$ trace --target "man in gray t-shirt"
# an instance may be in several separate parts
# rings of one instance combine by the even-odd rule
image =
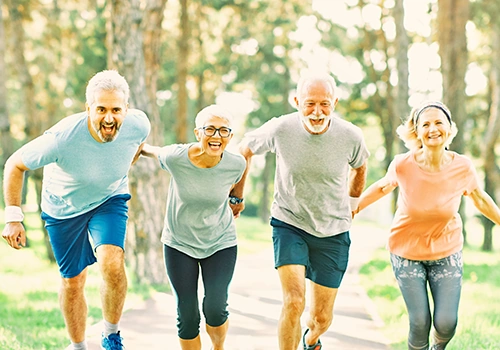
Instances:
[[[357,201],[366,183],[366,161],[369,155],[360,129],[334,114],[334,108],[338,101],[334,79],[330,75],[302,77],[298,84],[295,102],[299,111],[271,119],[259,128],[246,134],[240,146],[240,151],[249,163],[252,155],[272,152],[276,154],[275,192],[271,210],[275,264],[279,274],[284,296],[284,303],[278,327],[280,349],[295,349],[299,346],[301,330],[300,318],[305,306],[305,289],[304,276],[311,281],[311,315],[302,339],[305,350],[321,350],[320,336],[328,330],[333,318],[333,308],[338,289],[347,266],[350,242],[349,233],[352,216],[352,208],[357,208]],[[249,169],[248,165],[242,179],[231,192],[232,196],[242,198],[244,184]],[[238,215],[244,208],[244,203],[232,204],[233,214]]]

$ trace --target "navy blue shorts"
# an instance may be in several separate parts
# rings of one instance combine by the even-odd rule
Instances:
[[[275,268],[285,265],[304,265],[306,268],[306,278],[320,285],[332,288],[338,288],[340,285],[348,264],[350,241],[349,231],[329,237],[319,238],[308,233],[303,230],[272,217],[270,223],[273,228],[273,242],[274,248]]]
[[[48,232],[55,258],[59,267],[61,276],[65,278],[71,278],[77,276],[88,266],[96,262],[95,249],[102,244],[106,244],[118,246],[124,249],[127,222],[128,218],[128,208],[127,201],[132,197],[128,194],[122,194],[110,198],[96,208],[88,212],[78,216],[66,219],[56,219],[42,212],[41,218],[45,221],[45,226]]]

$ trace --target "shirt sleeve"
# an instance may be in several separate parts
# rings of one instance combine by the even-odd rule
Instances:
[[[351,161],[349,163],[350,166],[355,169],[361,167],[366,160],[369,156],[370,154],[367,147],[362,133],[360,129],[356,131],[357,140],[357,144],[355,148],[354,149],[353,157]]]
[[[45,133],[24,145],[20,150],[21,154],[22,160],[25,166],[31,170],[35,170],[51,163],[57,162],[58,158],[58,149],[55,135],[52,133]]]
[[[479,187],[479,182],[477,173],[475,168],[472,163],[472,162],[469,161],[469,166],[467,170],[468,175],[467,178],[467,183],[463,194],[467,196],[468,195],[472,192]]]
[[[161,148],[159,152],[158,159],[162,168],[163,169],[169,172],[170,172],[170,163],[169,161],[174,151],[178,146],[176,145],[169,145]]]
[[[247,147],[251,150],[253,154],[263,154],[269,151],[275,152],[274,137],[278,123],[278,118],[272,118],[272,119],[263,124],[262,126],[250,132],[246,133],[244,138],[242,141],[242,145]]]

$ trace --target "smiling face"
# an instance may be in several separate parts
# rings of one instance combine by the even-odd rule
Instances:
[[[318,80],[314,80],[306,83],[302,88],[295,100],[297,104],[298,110],[305,129],[312,134],[321,134],[327,131],[330,124],[331,116],[338,99],[334,99],[332,88],[324,81]]]
[[[194,129],[195,136],[199,142],[202,152],[207,155],[213,157],[220,157],[233,136],[232,132],[230,130],[229,122],[224,118],[213,116],[206,119],[202,127]],[[228,129],[230,134],[226,137],[221,137],[227,135]],[[218,131],[214,130],[218,128]]]
[[[432,108],[432,107],[425,110],[420,114],[416,128],[417,137],[421,142],[424,147],[440,147],[444,148],[451,134],[451,126],[449,121],[443,111],[437,108]]]
[[[123,92],[113,90],[109,91],[105,90],[100,90],[95,92],[95,98],[91,105],[86,105],[89,118],[88,124],[91,135],[96,141],[104,143],[114,141],[118,135],[120,128],[127,113],[128,106],[125,100],[125,96]]]

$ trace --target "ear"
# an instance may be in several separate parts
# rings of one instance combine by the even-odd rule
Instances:
[[[338,98],[337,97],[333,103],[333,108],[335,108],[338,102]]]
[[[90,113],[90,107],[86,101],[85,103],[85,108],[88,114]]]
[[[200,132],[200,130],[196,128],[193,129],[195,130],[193,130],[197,141],[200,141],[201,137]]]
[[[295,107],[298,109],[299,107],[299,101],[297,97],[295,95],[294,100],[294,101],[296,105]]]

